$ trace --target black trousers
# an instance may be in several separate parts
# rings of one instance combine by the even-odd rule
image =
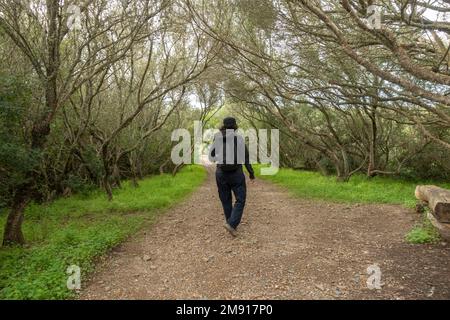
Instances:
[[[216,180],[218,188],[219,197],[221,201],[223,208],[226,221],[231,227],[236,228],[240,224],[246,200],[246,182],[242,167],[242,165],[238,170],[229,172],[222,171],[219,167],[216,172]],[[233,205],[232,192],[234,195],[236,200],[234,206]]]

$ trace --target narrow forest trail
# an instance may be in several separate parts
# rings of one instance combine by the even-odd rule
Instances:
[[[238,238],[233,239],[223,227],[223,217],[211,168],[208,179],[191,197],[159,218],[157,222],[116,249],[99,265],[81,293],[80,299],[319,299],[404,299],[419,298],[450,299],[450,245],[443,243],[432,245],[412,245],[405,242],[404,237],[419,217],[412,212],[399,206],[385,205],[351,205],[293,198],[282,188],[260,180],[248,187],[248,200]],[[367,289],[367,267],[377,263],[381,271],[382,290]]]

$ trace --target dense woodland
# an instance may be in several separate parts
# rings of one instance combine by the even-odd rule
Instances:
[[[345,184],[354,174],[363,174],[370,178],[380,174],[408,178],[446,180],[450,174],[450,2],[443,0],[378,0],[140,0],[124,1],[0,0],[0,209],[8,216],[3,239],[5,245],[25,242],[21,229],[24,209],[31,201],[48,202],[58,197],[102,188],[109,199],[113,198],[112,189],[121,187],[121,181],[131,179],[137,187],[145,175],[177,171],[170,159],[172,130],[179,128],[192,129],[194,120],[203,120],[205,125],[216,126],[212,118],[224,111],[235,116],[247,127],[280,129],[281,166],[317,170],[327,175],[334,175]],[[381,14],[381,28],[373,28],[368,23],[369,5],[377,5]],[[68,7],[76,4],[80,9],[80,25],[74,28]]]

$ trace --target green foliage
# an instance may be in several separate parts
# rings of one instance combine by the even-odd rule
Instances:
[[[82,151],[85,162],[86,160],[86,165],[90,168],[94,175],[99,176],[100,176],[104,173],[104,169],[101,160],[97,155],[95,150],[92,145],[87,144],[84,151]]]
[[[424,151],[418,154],[405,164],[405,168],[401,171],[403,176],[421,179],[437,179],[445,181],[450,181],[450,152],[445,148],[438,144],[429,144]]]
[[[245,15],[247,23],[256,27],[263,30],[272,29],[276,21],[277,15],[272,1],[262,0],[257,1],[247,0],[238,0],[236,3],[237,6],[242,12]]]
[[[25,142],[23,130],[23,124],[29,99],[29,90],[23,82],[17,78],[0,74],[0,200],[0,208],[7,205],[11,192],[17,184],[21,183],[25,180],[24,173],[32,168],[36,163],[38,159],[38,155],[29,149]]]
[[[76,175],[72,174],[71,173],[65,181],[64,185],[69,188],[72,192],[86,196],[90,195],[96,188],[94,184],[92,183],[87,182],[80,177]]]
[[[94,259],[116,245],[135,232],[145,224],[151,223],[161,209],[165,209],[178,202],[203,182],[206,175],[204,169],[196,166],[188,166],[174,177],[169,175],[155,176],[141,181],[138,188],[132,187],[131,183],[124,183],[123,188],[114,192],[114,200],[109,203],[101,191],[94,191],[88,198],[78,195],[65,199],[59,199],[48,205],[30,205],[25,214],[24,233],[29,247],[0,248],[0,299],[61,299],[71,297],[72,293],[66,287],[67,276],[66,271],[67,267],[74,264],[80,266],[82,273],[82,282],[92,269]],[[5,220],[5,211],[0,217],[0,226],[2,230]]]
[[[25,112],[29,97],[29,91],[25,84],[18,78],[11,76],[0,74],[0,116],[3,125],[1,128],[3,134],[7,133],[8,130],[14,130],[17,123],[19,123]]]
[[[415,244],[419,244],[436,243],[439,239],[439,237],[435,230],[423,227],[424,226],[415,226],[406,236],[406,240],[410,243]]]
[[[436,243],[440,240],[440,236],[438,232],[427,217],[425,213],[421,222],[414,227],[405,237],[408,242],[414,244],[419,244]]]
[[[405,180],[379,176],[372,178],[368,178],[363,175],[355,175],[347,182],[338,182],[334,176],[324,176],[316,172],[306,171],[299,171],[291,169],[281,169],[275,176],[260,176],[261,178],[269,180],[286,187],[295,195],[307,198],[331,200],[332,201],[351,203],[377,203],[398,204],[413,208],[416,202],[414,195],[414,191],[417,184],[436,184],[435,182],[425,181],[420,182],[412,180]],[[436,183],[445,188],[450,188],[450,183]]]

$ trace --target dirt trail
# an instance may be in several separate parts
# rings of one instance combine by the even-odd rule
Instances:
[[[399,206],[385,205],[356,205],[340,204],[294,198],[281,188],[260,180],[248,187],[248,200],[238,238],[233,239],[223,227],[223,216],[218,197],[213,174],[210,173],[207,181],[187,200],[164,215],[151,227],[137,235],[116,249],[97,267],[97,271],[88,282],[81,294],[80,299],[326,299],[450,299],[450,246],[445,243],[434,245],[411,245],[404,242],[404,236],[418,219],[418,215]],[[367,267],[377,263],[381,271],[382,290],[371,290],[367,288]]]

